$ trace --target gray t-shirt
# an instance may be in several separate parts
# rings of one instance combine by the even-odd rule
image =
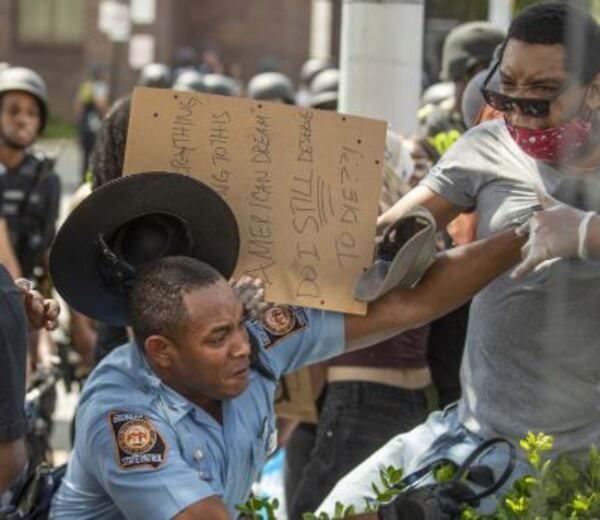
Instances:
[[[554,259],[543,264],[541,269],[518,281],[511,281],[508,272],[496,279],[475,297],[472,303],[461,375],[463,395],[458,406],[461,420],[471,430],[484,436],[500,435],[516,441],[530,431],[554,435],[556,452],[587,447],[591,443],[600,443],[600,262]],[[536,162],[520,150],[508,133],[503,120],[487,122],[473,129],[456,142],[424,180],[423,184],[456,205],[476,208],[479,215],[478,238],[484,237],[504,229],[536,203],[533,186],[543,186],[550,195],[561,190],[563,174],[545,164]],[[591,174],[600,182],[600,171]]]

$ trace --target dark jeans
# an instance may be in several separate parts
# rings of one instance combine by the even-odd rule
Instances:
[[[302,519],[302,513],[315,510],[335,485],[338,480],[396,435],[409,430],[423,422],[429,413],[425,391],[411,391],[380,384],[354,381],[329,383],[324,404],[316,430],[314,445],[298,482],[288,506],[288,513],[290,520]],[[296,443],[298,448],[306,449],[310,429],[306,428],[300,431],[300,442]],[[293,442],[285,451],[292,460],[302,460],[302,455],[295,451],[296,446]]]

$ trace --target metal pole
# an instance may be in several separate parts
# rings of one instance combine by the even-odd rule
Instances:
[[[489,0],[488,7],[488,21],[504,31],[508,30],[512,18],[513,4],[513,0]]]
[[[342,11],[341,49],[340,66],[340,89],[339,110],[343,112],[386,120],[393,130],[407,136],[415,134],[418,128],[417,113],[419,107],[421,89],[423,32],[424,18],[424,0],[344,0]]]
[[[332,28],[333,6],[332,0],[312,0],[311,12],[310,41],[310,49],[309,54],[311,58],[316,58],[326,60],[331,57],[331,40]]]

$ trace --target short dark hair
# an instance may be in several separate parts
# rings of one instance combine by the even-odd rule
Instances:
[[[530,44],[559,44],[565,46],[566,58],[566,71],[575,75],[582,84],[589,84],[600,71],[600,29],[592,16],[585,10],[567,2],[546,1],[529,7],[513,20],[509,28],[507,38],[502,51],[502,56],[506,46],[512,38]]]
[[[153,335],[160,335],[175,340],[179,337],[181,331],[189,324],[189,316],[183,300],[184,295],[195,289],[211,286],[224,278],[211,266],[194,258],[173,256],[161,259],[142,269],[136,277],[129,299],[129,309],[131,325],[138,346],[143,350],[146,339]]]

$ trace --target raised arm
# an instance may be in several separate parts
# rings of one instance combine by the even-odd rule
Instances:
[[[414,188],[394,205],[379,217],[377,223],[377,231],[379,235],[390,225],[406,214],[410,210],[419,205],[424,207],[430,211],[435,218],[438,229],[442,229],[465,209],[455,205],[443,197],[435,193],[427,187],[421,185]]]
[[[453,310],[468,300],[491,281],[516,263],[520,257],[520,249],[526,240],[510,229],[494,236],[438,254],[437,258],[420,282],[412,289],[397,288],[370,304],[366,316],[345,315],[346,350],[352,350],[375,344],[402,331],[422,325]]]

